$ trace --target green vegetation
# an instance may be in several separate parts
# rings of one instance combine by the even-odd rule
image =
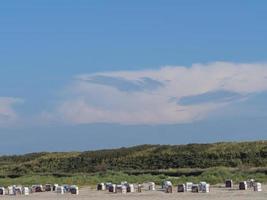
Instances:
[[[107,181],[118,182],[122,180],[126,180],[130,182],[137,182],[152,181],[159,183],[165,179],[169,179],[176,183],[181,183],[189,180],[197,182],[201,180],[207,181],[213,184],[218,183],[222,183],[225,179],[230,178],[236,181],[254,178],[262,182],[267,182],[267,141],[260,141],[256,142],[228,143],[202,144],[176,145],[145,145],[128,148],[123,148],[111,150],[91,151],[85,152],[53,153],[36,153],[17,156],[4,156],[0,157],[0,185],[16,184],[51,183],[69,183],[81,185],[93,185],[99,182]]]
[[[188,181],[197,183],[201,181],[205,181],[214,184],[223,183],[227,178],[233,179],[236,184],[241,180],[245,180],[253,178],[261,182],[267,182],[267,169],[259,169],[247,170],[233,169],[220,167],[218,168],[213,168],[207,169],[199,175],[195,176],[187,176],[183,175],[178,177],[172,176],[168,176],[163,174],[159,175],[144,174],[136,175],[132,175],[121,172],[114,172],[108,171],[103,173],[87,174],[74,174],[70,176],[62,176],[62,177],[50,175],[27,175],[15,178],[0,178],[0,186],[6,186],[16,184],[26,185],[41,184],[51,183],[66,184],[75,184],[81,186],[89,185],[93,187],[98,183],[103,182],[110,182],[119,183],[122,181],[126,181],[134,183],[141,183],[149,181],[153,181],[157,184],[161,184],[165,180],[171,180],[175,184],[184,183]]]

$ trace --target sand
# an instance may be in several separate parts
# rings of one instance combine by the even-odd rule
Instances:
[[[141,193],[121,194],[117,194],[109,193],[105,191],[97,191],[93,189],[87,188],[82,188],[79,195],[64,194],[64,195],[57,194],[53,192],[36,193],[29,196],[4,196],[0,197],[0,199],[11,200],[11,199],[34,200],[49,200],[56,199],[54,200],[61,199],[65,199],[88,200],[144,200],[175,200],[173,199],[180,200],[213,200],[223,200],[221,199],[230,200],[267,200],[267,185],[263,185],[263,192],[255,192],[251,190],[244,191],[240,191],[236,189],[230,190],[224,188],[212,187],[210,193],[179,193],[175,192],[171,194],[167,194],[161,191],[145,191]]]

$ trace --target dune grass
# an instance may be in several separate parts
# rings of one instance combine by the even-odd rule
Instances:
[[[201,181],[205,181],[211,184],[223,184],[226,179],[232,179],[236,184],[240,181],[250,179],[252,178],[258,181],[263,183],[267,183],[267,170],[263,168],[243,169],[237,169],[222,167],[216,167],[203,170],[199,175],[188,175],[190,169],[176,169],[180,172],[182,171],[186,172],[185,175],[177,176],[168,176],[168,173],[160,174],[156,175],[148,174],[144,174],[134,175],[122,172],[110,171],[102,173],[88,174],[75,174],[66,176],[44,175],[28,175],[15,178],[0,178],[0,186],[17,185],[23,185],[44,184],[48,183],[69,184],[73,184],[81,186],[91,186],[95,187],[96,184],[102,182],[108,182],[119,183],[122,181],[127,181],[133,183],[142,183],[148,181],[152,181],[157,184],[161,184],[165,180],[169,180],[173,182],[173,184],[184,183],[189,181],[197,183]],[[175,170],[171,168],[170,172],[175,172]],[[192,170],[191,168],[192,174],[194,174]]]

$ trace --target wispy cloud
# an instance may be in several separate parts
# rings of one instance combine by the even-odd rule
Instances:
[[[18,103],[21,103],[22,101],[22,100],[18,98],[4,97],[0,97],[0,126],[7,126],[11,124],[17,120],[18,120],[18,115],[14,109],[13,106]]]
[[[82,81],[86,81],[89,83],[99,84],[100,85],[111,86],[121,91],[127,92],[142,91],[147,91],[151,90],[156,89],[163,86],[163,85],[164,84],[159,81],[152,79],[148,77],[143,77],[139,78],[136,80],[129,80],[125,78],[121,77],[116,77],[105,75],[91,75],[93,76],[87,75],[83,75],[85,76],[80,76],[79,75],[78,80]]]
[[[225,90],[216,90],[218,91],[213,91],[202,93],[204,94],[200,94],[189,96],[181,97],[177,102],[178,104],[183,105],[206,104],[207,103],[217,103],[230,102],[247,98],[248,97],[247,95],[243,95],[236,92],[227,91]]]
[[[196,64],[191,67],[175,66],[168,66],[155,70],[127,71],[123,71],[88,74],[77,75],[71,85],[67,88],[63,99],[54,112],[46,114],[50,119],[54,117],[63,121],[76,124],[101,122],[110,123],[133,124],[157,124],[184,123],[205,118],[211,113],[232,103],[238,101],[244,101],[252,94],[262,92],[267,90],[267,64],[242,64],[218,62],[207,64]]]

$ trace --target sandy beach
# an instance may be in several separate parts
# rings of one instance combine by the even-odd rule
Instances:
[[[86,199],[97,200],[141,200],[172,200],[176,199],[187,200],[207,200],[205,199],[214,200],[223,200],[221,199],[230,200],[267,200],[267,185],[263,185],[263,192],[255,192],[251,190],[242,191],[235,189],[230,190],[228,189],[216,187],[212,187],[210,193],[179,193],[175,192],[171,194],[167,194],[159,190],[155,191],[144,191],[141,193],[116,194],[115,194],[104,191],[97,191],[94,189],[86,188],[82,188],[79,195],[64,194],[64,195],[57,194],[53,192],[35,193],[28,196],[4,196],[0,197],[0,199],[6,199],[4,200],[15,199],[40,200],[65,199],[88,200]]]

